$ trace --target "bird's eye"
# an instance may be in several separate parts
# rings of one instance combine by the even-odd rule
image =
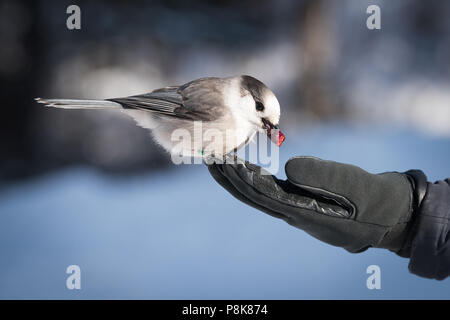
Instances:
[[[264,110],[264,106],[262,102],[257,101],[255,104],[256,110],[258,111],[262,111]]]

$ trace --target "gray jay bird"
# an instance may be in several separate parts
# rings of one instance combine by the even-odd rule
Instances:
[[[152,131],[154,139],[165,149],[169,152],[190,156],[224,156],[247,144],[258,131],[265,131],[272,141],[279,146],[283,143],[285,137],[278,127],[280,112],[280,105],[274,93],[262,82],[250,76],[245,75],[225,78],[208,77],[195,80],[180,86],[171,86],[155,90],[149,93],[121,98],[114,98],[102,100],[48,99],[36,98],[37,102],[45,104],[51,107],[70,109],[117,109],[132,117],[138,125]],[[189,138],[180,145],[180,138]]]

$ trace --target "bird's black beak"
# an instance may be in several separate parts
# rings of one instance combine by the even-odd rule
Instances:
[[[285,135],[279,130],[279,126],[273,124],[268,120],[264,118],[262,118],[263,126],[266,130],[267,136],[279,147],[281,146],[285,139]],[[275,132],[272,131],[276,130],[275,131]]]

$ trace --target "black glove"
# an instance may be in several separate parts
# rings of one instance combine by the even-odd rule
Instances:
[[[253,207],[284,220],[290,224],[305,231],[320,240],[333,245],[342,247],[351,252],[360,252],[370,247],[387,248],[407,258],[410,254],[412,238],[411,230],[421,202],[426,192],[427,184],[426,177],[422,171],[414,170],[404,173],[390,172],[379,174],[371,174],[355,166],[309,157],[294,157],[286,163],[285,169],[288,180],[280,180],[266,172],[262,172],[260,167],[249,163],[227,164],[213,164],[208,166],[210,172],[216,181],[238,199]]]

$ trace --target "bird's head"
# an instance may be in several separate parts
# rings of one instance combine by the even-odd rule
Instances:
[[[250,119],[257,127],[261,131],[265,131],[268,136],[280,147],[285,139],[284,134],[279,129],[280,109],[280,105],[275,95],[265,84],[253,77],[245,75],[240,77],[242,94],[250,94],[254,102],[250,107],[253,110],[249,110]]]

